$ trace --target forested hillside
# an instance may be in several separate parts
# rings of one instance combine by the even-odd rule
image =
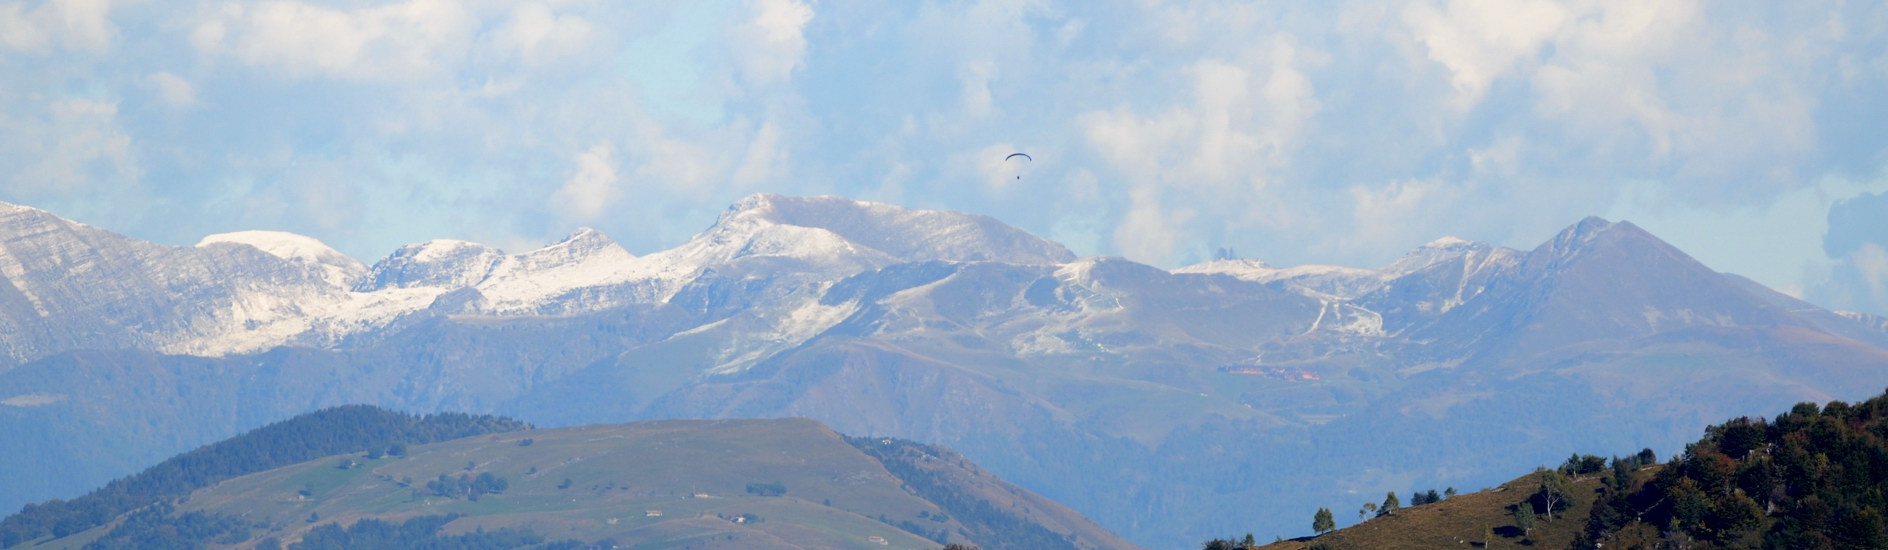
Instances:
[[[228,479],[332,455],[358,452],[402,454],[407,446],[530,428],[526,423],[501,417],[452,413],[413,415],[362,405],[351,405],[320,410],[259,428],[244,434],[173,457],[138,474],[112,481],[100,489],[69,501],[54,500],[40,504],[28,504],[19,512],[0,520],[0,547],[9,547],[50,535],[58,538],[103,524],[124,513]]]
[[[1800,404],[1773,419],[1741,418],[1708,428],[1706,437],[1690,446],[1638,490],[1617,490],[1604,493],[1592,511],[1583,545],[1596,548],[1653,548],[1662,545],[1686,548],[1778,548],[1807,549],[1888,548],[1888,416],[1887,394],[1858,403]]]
[[[1663,464],[1652,463],[1652,451],[1610,460],[1591,455],[1576,455],[1556,469],[1543,469],[1495,488],[1410,507],[1396,506],[1394,493],[1381,505],[1370,503],[1356,513],[1363,522],[1331,532],[1331,510],[1319,509],[1310,523],[1321,535],[1267,545],[1281,550],[1358,547],[1449,548],[1518,545],[1540,548],[1612,549],[1888,549],[1888,421],[1888,393],[1859,403],[1801,403],[1772,419],[1744,417],[1708,427],[1703,438],[1686,446],[1682,453]],[[1208,550],[1253,547],[1249,540],[1217,539],[1203,544]]]

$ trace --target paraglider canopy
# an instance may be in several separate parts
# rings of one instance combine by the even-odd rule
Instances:
[[[1027,154],[1019,152],[1015,152],[1005,157],[1004,161],[1006,163],[1015,158],[1020,157],[1033,163],[1033,157]],[[1016,175],[1016,179],[1020,179],[1020,175]]]

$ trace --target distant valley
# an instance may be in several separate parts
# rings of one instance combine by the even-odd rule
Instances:
[[[496,413],[547,427],[690,418],[812,418],[841,433],[948,445],[992,473],[1074,509],[1138,545],[1178,549],[1233,532],[1287,537],[1305,534],[1305,503],[1353,504],[1363,496],[1423,487],[1488,488],[1574,452],[1675,451],[1710,423],[1809,401],[1860,399],[1888,386],[1888,323],[1879,317],[1823,309],[1705,266],[1631,223],[1584,219],[1529,251],[1443,237],[1380,269],[1272,265],[1233,258],[1168,271],[1118,258],[1086,257],[987,217],[822,197],[752,196],[731,206],[709,229],[675,249],[636,256],[590,229],[538,250],[514,254],[459,240],[415,243],[367,266],[302,235],[260,232],[213,236],[189,248],[144,243],[21,205],[0,208],[0,435],[21,454],[0,477],[0,506],[73,497],[182,451],[322,407],[361,402],[403,411]]]

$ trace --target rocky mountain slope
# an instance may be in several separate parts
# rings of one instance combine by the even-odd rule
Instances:
[[[1573,451],[1675,446],[1713,419],[1888,387],[1888,337],[1881,318],[1822,309],[1704,266],[1630,223],[1588,218],[1528,252],[1455,239],[1439,239],[1380,269],[1309,266],[1275,268],[1254,260],[1221,261],[1168,271],[1117,258],[1075,258],[1065,248],[984,217],[845,200],[755,195],[735,204],[707,230],[677,248],[636,256],[589,229],[541,250],[510,254],[475,243],[435,241],[405,247],[367,268],[304,238],[263,232],[214,237],[193,248],[147,244],[24,207],[8,207],[0,227],[0,341],[14,360],[0,367],[0,436],[35,449],[15,472],[0,473],[5,506],[74,494],[162,456],[300,412],[340,403],[507,414],[547,426],[668,418],[811,417],[849,434],[894,436],[950,445],[998,474],[1071,506],[1141,544],[1165,547],[1255,527],[1300,535],[1297,522],[1265,523],[1305,501],[1423,484],[1472,486]]]

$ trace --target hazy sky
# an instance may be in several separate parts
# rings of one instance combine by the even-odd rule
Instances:
[[[1587,0],[1282,2],[1025,0],[856,2],[807,0],[270,2],[57,0],[0,3],[0,197],[156,242],[189,245],[207,233],[270,228],[312,235],[368,262],[409,241],[466,238],[518,250],[556,240],[581,225],[600,228],[640,255],[672,246],[711,224],[720,210],[747,193],[822,194],[989,214],[1087,254],[1114,254],[1170,268],[1204,259],[1221,246],[1282,266],[1315,262],[1374,267],[1443,234],[1529,249],[1587,214],[1634,221],[1718,269],[1738,273],[1829,306],[1888,313],[1888,19],[1888,2]],[[1035,155],[1027,166],[1001,160],[1015,150]]]

